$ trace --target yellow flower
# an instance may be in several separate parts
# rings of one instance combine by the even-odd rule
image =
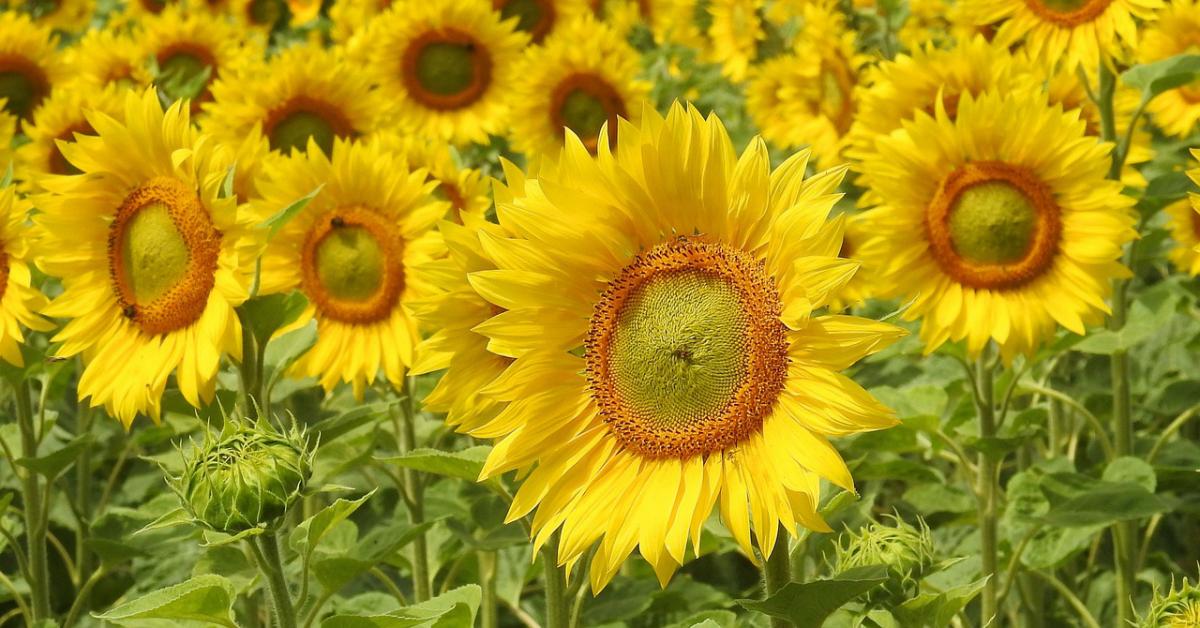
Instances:
[[[96,8],[94,0],[44,0],[40,2],[30,2],[31,12],[38,23],[54,29],[72,33],[85,30],[92,18]]]
[[[842,311],[862,304],[874,294],[872,282],[874,272],[859,255],[859,249],[869,238],[871,234],[867,229],[867,223],[862,213],[847,215],[844,236],[838,257],[855,260],[862,264],[852,278],[837,292],[831,298],[829,309],[833,311]]]
[[[244,27],[268,35],[286,14],[288,6],[286,0],[229,0],[225,11]]]
[[[294,375],[315,377],[327,391],[341,382],[351,383],[358,399],[381,372],[390,384],[401,385],[420,336],[407,304],[432,290],[420,267],[445,251],[439,235],[431,229],[446,212],[448,205],[429,196],[435,184],[426,182],[426,171],[408,169],[403,159],[374,145],[335,140],[329,157],[311,140],[307,150],[266,164],[257,185],[261,197],[251,203],[257,215],[266,217],[321,186],[320,192],[270,240],[261,262],[261,288],[264,293],[302,291],[310,303],[295,325],[316,319],[318,340],[293,368]]]
[[[978,25],[987,25],[1005,20],[999,26],[993,41],[1007,48],[1023,41],[1032,58],[1048,65],[1060,64],[1064,71],[1073,72],[1080,64],[1094,68],[1103,54],[1107,58],[1125,58],[1121,46],[1136,50],[1138,43],[1138,26],[1135,20],[1152,20],[1156,10],[1163,6],[1162,0],[961,0],[962,12]]]
[[[155,82],[173,99],[192,98],[193,113],[198,113],[201,102],[211,99],[210,86],[226,71],[246,59],[262,58],[262,44],[258,40],[245,38],[244,32],[227,18],[204,11],[187,11],[173,4],[157,15],[145,17],[137,37],[143,58],[152,58],[158,70]],[[186,91],[193,86],[199,87],[198,93]],[[207,78],[201,78],[207,72]]]
[[[164,115],[153,89],[140,94],[127,92],[121,119],[93,111],[87,118],[96,136],[77,136],[76,143],[60,145],[65,158],[83,174],[44,177],[41,184],[48,192],[35,200],[41,212],[35,219],[42,232],[36,264],[46,273],[62,279],[63,291],[43,312],[68,321],[53,339],[60,357],[82,355],[85,366],[78,383],[79,393],[129,426],[140,412],[158,420],[161,396],[172,372],[183,397],[194,406],[211,400],[222,353],[241,359],[240,327],[234,308],[247,298],[255,260],[242,249],[254,243],[244,215],[239,213],[236,199],[218,196],[229,162],[227,154],[192,128],[186,102],[175,103]]]
[[[146,66],[141,50],[131,35],[108,28],[88,30],[74,46],[64,50],[65,60],[75,73],[75,80],[100,86],[114,85],[124,88],[140,89],[150,85],[153,78]]]
[[[709,46],[706,52],[707,60],[721,65],[722,73],[732,81],[739,82],[744,81],[750,68],[758,55],[758,48],[767,37],[761,13],[763,6],[762,0],[712,0],[708,8],[711,18],[711,23],[707,31]]]
[[[1112,279],[1129,274],[1119,261],[1123,245],[1134,237],[1131,197],[1123,196],[1121,183],[1106,179],[1111,146],[1086,135],[1078,112],[1047,106],[1043,95],[1014,92],[1003,94],[987,91],[977,98],[965,93],[959,100],[955,120],[939,105],[934,118],[922,112],[902,129],[877,141],[878,154],[864,164],[865,179],[881,206],[866,214],[866,228],[872,235],[859,252],[876,272],[876,287],[882,296],[912,300],[904,315],[910,320],[923,318],[921,334],[929,353],[948,340],[966,339],[968,353],[977,357],[989,339],[996,341],[1006,361],[1018,354],[1031,355],[1043,341],[1053,336],[1057,324],[1079,335],[1103,317]]]
[[[516,29],[528,34],[533,44],[540,44],[548,36],[555,32],[572,17],[588,13],[590,8],[587,0],[492,0],[492,5],[500,14],[503,20],[516,20]]]
[[[380,92],[397,110],[397,124],[405,128],[420,129],[422,134],[451,143],[487,143],[489,134],[502,132],[509,119],[509,97],[515,77],[514,70],[527,37],[513,30],[515,20],[503,22],[487,3],[470,0],[429,0],[407,3],[402,11],[389,11],[375,19],[368,33],[370,46],[365,70]]]
[[[569,18],[586,13],[612,26],[623,36],[628,36],[631,30],[638,25],[645,25],[658,44],[670,43],[700,48],[708,43],[696,22],[697,0],[584,0],[564,4],[564,12],[570,11]]]
[[[1176,245],[1169,253],[1170,260],[1180,271],[1188,273],[1193,276],[1200,274],[1200,194],[1189,192],[1189,199],[1178,201],[1165,209],[1169,218],[1168,225]],[[1188,171],[1188,175],[1196,185],[1200,187],[1200,165]],[[1190,150],[1192,157],[1200,162],[1200,148]]]
[[[1142,44],[1138,50],[1140,62],[1147,63],[1186,53],[1200,54],[1200,4],[1194,0],[1173,0],[1159,15],[1158,20],[1144,29]],[[1200,78],[1188,84],[1167,91],[1154,98],[1147,106],[1147,110],[1156,124],[1167,134],[1185,138],[1195,131],[1200,120]]]
[[[619,119],[632,120],[651,90],[649,84],[635,78],[640,70],[640,55],[611,27],[586,15],[564,24],[539,47],[530,49],[519,67],[514,92],[511,136],[515,148],[530,155],[557,151],[563,145],[564,129],[570,128],[594,154],[603,125],[607,125],[607,142],[615,139]],[[579,46],[580,41],[588,41],[588,46]]]
[[[765,143],[756,138],[739,158],[721,122],[676,104],[665,119],[647,108],[639,126],[622,124],[615,153],[602,143],[595,157],[571,134],[561,155],[529,178],[508,166],[507,190],[497,193],[499,222],[512,238],[479,231],[480,244],[497,268],[469,273],[470,285],[497,309],[495,315],[472,329],[488,338],[488,350],[514,360],[483,392],[505,406],[472,434],[497,440],[480,476],[485,478],[521,468],[524,479],[507,516],[511,521],[537,508],[532,525],[536,547],[559,529],[558,563],[571,566],[598,541],[590,572],[593,591],[602,590],[636,546],[664,584],[684,560],[688,538],[698,547],[701,528],[715,506],[742,549],[752,556],[751,529],[761,551],[769,556],[781,526],[794,535],[797,523],[815,530],[830,530],[817,512],[821,477],[851,491],[853,479],[828,437],[888,427],[896,422],[889,411],[839,371],[897,339],[904,332],[892,326],[851,317],[814,315],[853,275],[858,263],[837,258],[844,222],[827,220],[843,170],[828,171],[805,181],[806,151],[771,172]]]
[[[18,119],[6,110],[6,100],[0,97],[0,172],[6,172],[8,168],[13,162],[13,151],[12,146],[18,124]]]
[[[43,331],[53,330],[53,325],[35,313],[45,307],[46,299],[37,288],[33,286],[30,266],[32,234],[26,223],[32,204],[17,195],[15,187],[10,185],[0,189],[0,324],[0,358],[13,365],[22,366],[24,361],[19,348],[24,339],[22,328]]]
[[[69,65],[64,64],[58,50],[58,42],[48,26],[34,23],[27,15],[10,11],[0,12],[0,76],[4,77],[0,84],[0,98],[6,101],[4,111],[22,119],[27,119],[52,89],[66,79],[70,73]]]
[[[356,34],[364,31],[364,27],[371,23],[372,19],[392,6],[392,0],[335,0],[329,10],[329,16],[332,23],[330,34],[333,41],[340,44],[344,44],[350,41]],[[371,42],[362,42],[367,45]]]
[[[483,216],[491,204],[488,192],[488,184],[479,170],[459,166],[448,145],[436,143],[414,135],[390,132],[377,134],[374,138],[383,150],[392,152],[403,157],[410,168],[419,168],[427,171],[427,180],[436,182],[437,187],[433,191],[434,196],[449,203],[448,220],[461,222],[463,214]]]
[[[310,137],[326,152],[330,151],[335,138],[352,138],[369,135],[382,126],[388,105],[377,90],[373,90],[362,72],[347,68],[338,49],[326,49],[311,45],[299,45],[287,49],[265,62],[255,60],[242,63],[212,85],[213,101],[204,105],[206,116],[202,127],[219,141],[229,143],[239,142],[257,126],[267,139],[273,152],[286,155],[294,150],[304,151]]]
[[[119,115],[123,108],[123,100],[114,88],[104,88],[79,83],[53,92],[34,113],[32,119],[23,124],[23,130],[29,141],[17,149],[17,177],[27,183],[30,190],[40,190],[40,178],[49,174],[58,175],[77,174],[78,170],[69,163],[57,145],[58,141],[71,142],[76,134],[95,135],[86,115],[91,109],[109,115]]]

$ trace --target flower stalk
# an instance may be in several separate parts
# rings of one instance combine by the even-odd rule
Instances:
[[[557,557],[558,547],[557,536],[544,545],[541,551],[544,569],[543,578],[545,582],[546,614],[545,628],[568,628],[569,612],[567,596],[567,586],[564,568],[558,564]]]
[[[770,598],[792,581],[788,536],[787,531],[781,528],[777,531],[777,536],[769,557],[763,561],[764,588],[764,594],[766,598]],[[791,623],[779,618],[771,617],[771,628],[789,628]]]
[[[49,496],[49,483],[44,495],[38,475],[33,469],[25,469],[23,481],[24,512],[29,570],[29,583],[33,624],[51,617],[49,590],[50,583],[48,570],[46,512],[44,505]],[[38,454],[38,435],[35,427],[28,380],[23,380],[14,389],[17,420],[21,435],[22,455],[27,458],[36,458]]]
[[[980,536],[981,574],[987,579],[981,594],[981,626],[993,623],[998,614],[998,551],[997,547],[998,475],[1000,460],[985,447],[978,453],[978,471],[976,478],[977,513]],[[985,440],[996,438],[997,424],[994,404],[995,364],[986,350],[976,363],[973,390],[979,421],[980,439]]]
[[[395,428],[400,452],[405,453],[414,449],[416,445],[415,422],[416,418],[415,391],[411,378],[406,378],[402,391],[403,398],[400,405],[403,411]],[[430,599],[431,589],[429,574],[427,540],[423,532],[418,534],[412,543],[413,587],[414,600],[419,603]],[[423,504],[424,488],[420,477],[414,469],[405,468],[402,472],[403,491],[406,496],[411,525],[417,526],[425,521]]]
[[[280,628],[296,628],[297,624],[294,606],[284,573],[278,541],[274,533],[268,533],[251,538],[247,541],[260,571],[265,577],[272,599],[276,625]]]

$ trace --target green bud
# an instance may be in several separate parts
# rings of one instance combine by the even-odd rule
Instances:
[[[302,495],[311,472],[311,457],[304,434],[294,429],[281,435],[264,421],[254,425],[231,419],[216,437],[207,436],[204,445],[194,447],[189,455],[184,456],[184,473],[173,482],[185,508],[195,521],[213,530],[228,534],[235,534],[254,528],[275,529],[294,500]]]
[[[1140,628],[1195,628],[1200,626],[1200,587],[1191,585],[1185,577],[1180,588],[1176,590],[1174,581],[1166,594],[1156,588],[1148,615],[1140,623]]]
[[[936,559],[934,546],[930,530],[923,520],[918,520],[919,528],[908,524],[892,515],[893,525],[873,523],[857,532],[847,532],[835,547],[834,571],[839,574],[857,567],[880,565],[887,567],[889,580],[880,591],[897,599],[908,599],[921,578],[929,571]]]

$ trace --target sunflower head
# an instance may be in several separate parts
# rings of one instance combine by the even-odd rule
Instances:
[[[68,75],[68,70],[58,51],[58,42],[49,25],[33,22],[28,15],[14,11],[7,10],[0,14],[0,99],[5,100],[4,111],[21,119],[28,119],[40,104],[50,93],[52,88]]]
[[[892,525],[872,523],[857,532],[847,532],[835,547],[834,572],[839,574],[858,567],[881,565],[887,567],[888,581],[879,591],[894,599],[902,600],[909,598],[920,580],[933,566],[936,556],[931,531],[922,519],[917,526],[910,525],[898,517],[892,516]]]
[[[292,504],[302,495],[311,473],[312,454],[306,435],[294,427],[285,433],[280,433],[264,421],[252,422],[231,417],[217,434],[206,433],[205,442],[184,455],[184,471],[173,482],[185,509],[195,521],[213,530],[234,535],[254,528],[274,529]]]
[[[1156,587],[1149,611],[1146,617],[1142,618],[1139,628],[1193,628],[1200,625],[1200,587],[1190,584],[1185,577],[1177,590],[1174,581],[1165,593]]]

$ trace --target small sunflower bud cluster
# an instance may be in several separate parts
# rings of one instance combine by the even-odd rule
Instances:
[[[254,423],[229,420],[217,435],[207,434],[204,442],[184,456],[184,472],[172,481],[185,509],[196,522],[218,532],[235,534],[255,528],[275,529],[287,510],[303,492],[311,473],[312,453],[303,432],[294,428],[281,434],[264,421]]]
[[[854,568],[875,565],[886,566],[888,573],[888,582],[868,596],[868,601],[882,602],[888,599],[898,602],[912,597],[921,578],[926,575],[935,562],[935,549],[930,530],[922,519],[915,528],[894,515],[892,525],[873,523],[856,533],[847,531],[836,547],[834,570],[839,574]]]
[[[1139,624],[1140,628],[1200,628],[1200,587],[1190,584],[1185,577],[1182,583],[1181,587],[1177,590],[1173,581],[1170,589],[1164,594],[1161,590],[1156,590],[1148,615]]]

